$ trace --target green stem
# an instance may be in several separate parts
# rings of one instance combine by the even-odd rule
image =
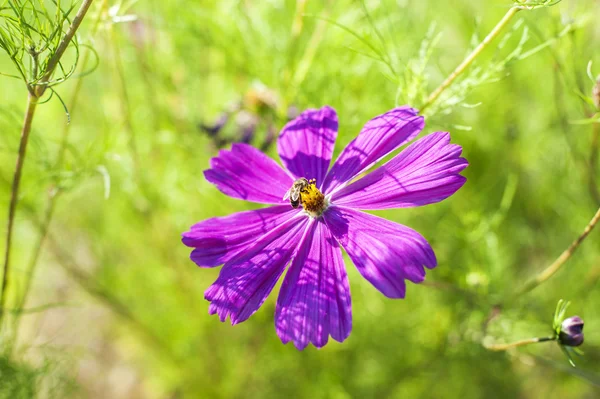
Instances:
[[[420,107],[421,114],[437,100],[440,95],[470,66],[477,57],[499,34],[502,30],[511,20],[515,16],[517,12],[524,8],[520,6],[512,6],[504,16],[484,39],[463,61],[450,75],[443,83],[430,94],[425,103]]]
[[[513,348],[527,345],[536,343],[554,341],[556,340],[556,337],[553,336],[549,337],[542,337],[526,339],[504,344],[488,344],[484,343],[483,346],[487,349],[493,351],[504,351]]]
[[[562,252],[560,256],[550,265],[530,280],[516,293],[515,298],[530,291],[547,280],[559,270],[573,254],[593,229],[600,220],[600,208],[599,208],[579,237],[576,238],[566,250]]]
[[[29,92],[27,106],[23,124],[15,171],[12,183],[7,225],[6,243],[4,257],[2,286],[0,296],[0,326],[6,305],[7,293],[7,289],[9,282],[10,259],[11,251],[11,246],[14,222],[18,200],[19,190],[23,167],[25,159],[28,141],[30,136],[32,123],[37,104],[37,98]]]

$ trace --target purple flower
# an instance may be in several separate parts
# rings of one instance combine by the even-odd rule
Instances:
[[[559,336],[559,341],[562,345],[575,347],[581,345],[584,341],[584,336],[583,331],[584,323],[582,319],[578,316],[574,316],[566,319],[562,322],[560,331]]]
[[[222,150],[210,163],[211,168],[203,172],[206,178],[225,194],[235,198],[273,205],[266,208],[205,220],[194,225],[183,236],[183,244],[194,248],[190,258],[201,267],[224,265],[217,280],[205,292],[210,314],[218,314],[221,321],[229,317],[232,324],[243,322],[259,309],[289,264],[278,298],[275,315],[276,332],[283,342],[293,341],[299,350],[311,343],[317,347],[325,346],[329,336],[341,343],[350,335],[352,323],[350,291],[341,250],[342,246],[361,274],[388,298],[404,298],[406,288],[405,279],[417,284],[425,279],[425,268],[436,267],[436,258],[428,242],[417,232],[409,228],[361,211],[420,206],[441,201],[456,192],[467,180],[459,174],[468,164],[461,156],[462,147],[451,144],[448,132],[436,132],[414,142],[389,161],[365,176],[366,171],[387,155],[417,136],[424,126],[424,120],[415,109],[405,106],[394,109],[369,121],[357,137],[342,152],[329,169],[339,123],[335,110],[327,106],[318,110],[308,109],[286,125],[278,138],[277,148],[285,169],[257,149],[245,144],[233,144],[231,151]]]

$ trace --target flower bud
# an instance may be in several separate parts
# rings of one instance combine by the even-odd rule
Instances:
[[[561,345],[574,347],[581,345],[584,341],[584,336],[583,332],[584,322],[579,316],[574,316],[566,319],[562,322],[560,331],[559,336],[559,341]]]

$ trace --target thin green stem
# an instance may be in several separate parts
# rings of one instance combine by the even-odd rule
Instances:
[[[37,104],[37,97],[29,92],[27,106],[25,114],[16,164],[15,170],[12,183],[11,193],[7,223],[7,231],[5,245],[2,286],[0,296],[0,325],[1,327],[7,296],[7,289],[9,281],[11,246],[14,222],[18,200],[19,190],[23,167],[25,159],[28,141],[31,131],[32,123]]]
[[[487,349],[493,351],[503,351],[522,346],[543,342],[555,341],[557,337],[551,336],[549,337],[540,337],[521,340],[509,343],[501,344],[492,344],[484,343],[483,346]]]
[[[440,86],[431,93],[424,104],[420,108],[421,114],[437,100],[442,93],[468,68],[479,55],[499,34],[503,29],[512,19],[523,8],[519,6],[512,6],[491,31],[483,40],[456,68]]]
[[[516,293],[515,298],[530,291],[547,280],[559,270],[573,254],[593,229],[600,220],[600,207],[583,231],[559,257],[550,265],[530,280]]]
[[[34,51],[31,51],[32,66],[31,73],[31,79],[33,82],[37,78],[39,63],[38,58],[39,60],[39,54],[37,51],[33,50]]]

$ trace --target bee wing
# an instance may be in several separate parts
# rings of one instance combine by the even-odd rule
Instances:
[[[290,198],[291,192],[292,192],[292,188],[290,188],[284,195],[283,200],[288,200],[286,199]]]
[[[291,190],[291,194],[290,196],[292,201],[298,201],[298,200],[300,196],[300,190],[296,188],[297,189]]]

